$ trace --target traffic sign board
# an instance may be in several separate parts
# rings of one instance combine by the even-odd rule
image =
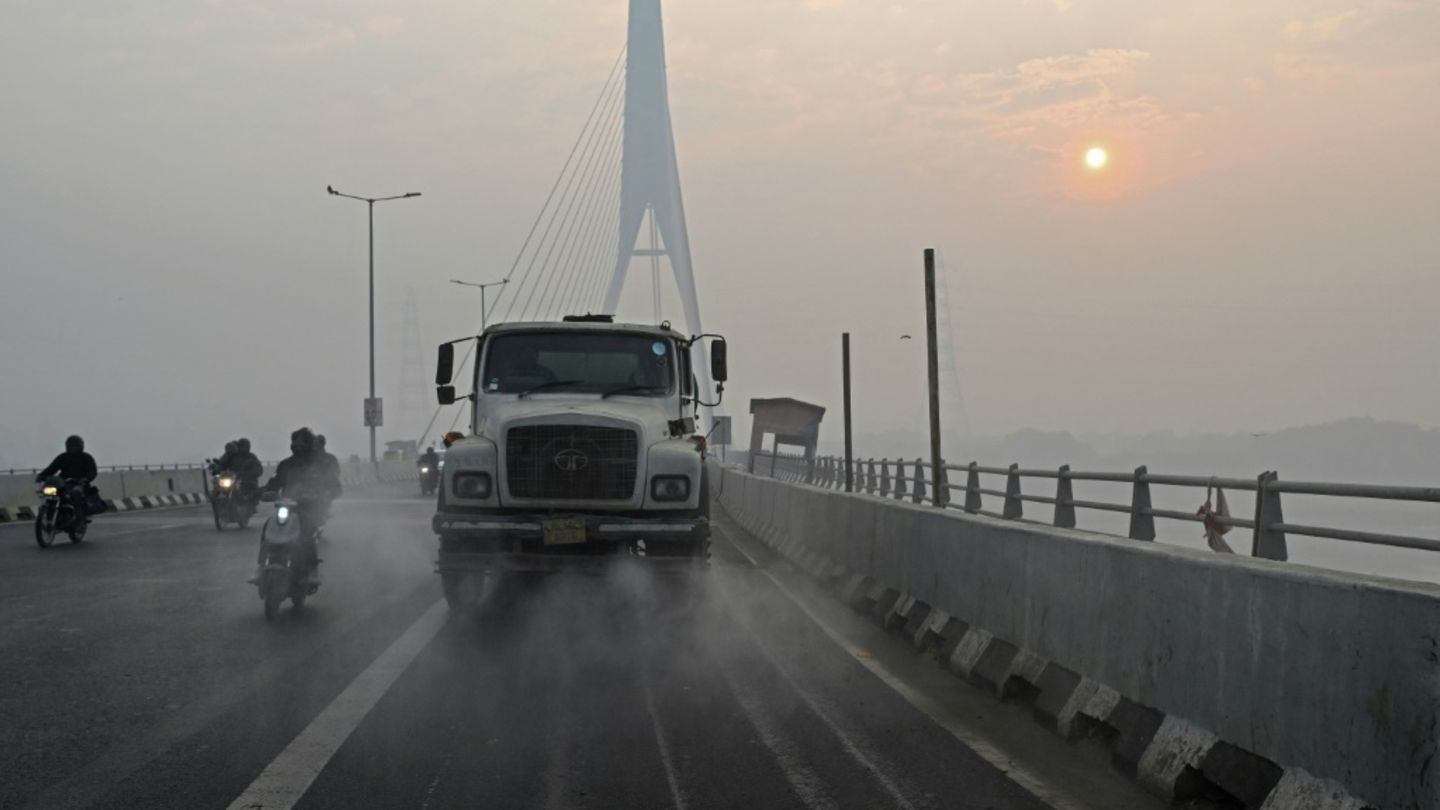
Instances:
[[[371,399],[367,398],[364,403],[364,426],[368,428],[371,427],[383,427],[383,398],[375,398]]]

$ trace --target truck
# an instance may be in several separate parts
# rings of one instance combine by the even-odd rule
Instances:
[[[486,328],[480,336],[440,345],[436,382],[441,405],[460,401],[453,386],[455,346],[474,340],[470,431],[448,448],[432,527],[440,542],[437,569],[451,609],[472,608],[485,590],[507,575],[531,576],[577,567],[602,567],[620,560],[643,560],[646,565],[702,567],[708,563],[710,540],[710,484],[706,471],[706,440],[700,429],[702,410],[719,406],[727,376],[726,341],[719,335],[686,336],[668,325],[620,324],[608,316],[569,316],[560,321],[503,323]],[[698,376],[715,381],[715,402],[706,402]],[[697,374],[696,364],[705,360],[705,343],[709,343],[708,374]]]

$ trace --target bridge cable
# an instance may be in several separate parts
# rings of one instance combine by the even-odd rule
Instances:
[[[552,294],[563,273],[562,265],[565,257],[571,250],[581,224],[587,217],[589,202],[593,199],[594,189],[598,184],[598,176],[595,171],[602,150],[601,145],[611,142],[610,131],[604,135],[594,138],[576,171],[580,182],[575,194],[566,200],[566,211],[555,240],[551,242],[542,267],[542,276],[538,277],[530,292],[524,311],[533,314],[531,303],[539,293],[539,306],[547,310],[553,305]],[[623,102],[623,93],[616,95],[608,111],[607,119],[613,115],[619,105],[613,102]],[[606,122],[611,124],[607,129],[611,131],[616,127],[612,120]],[[596,132],[601,132],[597,125]],[[623,120],[617,117],[613,120]]]
[[[514,293],[510,294],[507,307],[500,320],[509,320],[514,311],[522,293],[527,287],[527,283],[536,267],[543,249],[549,241],[555,225],[561,218],[561,209],[565,208],[578,173],[578,166],[572,170],[568,163],[563,177],[564,185],[559,202],[550,212],[550,216],[524,274]],[[601,110],[601,105],[610,92],[608,86],[602,98],[597,100],[596,105],[577,144],[583,161],[591,148],[598,128],[592,125],[596,122],[595,112]],[[530,294],[521,310],[522,315],[529,310],[539,278],[537,277],[536,284],[529,287]],[[541,276],[545,274],[545,264],[540,264]]]
[[[606,192],[613,187],[614,176],[623,170],[613,158],[617,142],[624,128],[622,116],[616,123],[598,154],[603,155],[598,165],[604,169],[595,174],[581,207],[585,213],[575,232],[576,239],[570,240],[558,260],[557,282],[550,304],[543,313],[546,319],[566,314],[579,314],[573,311],[577,301],[575,290],[586,266],[581,257],[590,253],[596,240],[602,237],[596,227],[607,217],[610,200]]]
[[[496,307],[505,297],[509,285],[522,261],[547,210],[567,173],[596,112],[618,76],[623,74],[622,68],[628,48],[628,42],[622,46],[580,133],[546,198],[522,245],[504,279],[507,283],[496,297]],[[423,444],[445,406],[438,406],[427,427],[417,444]],[[472,358],[476,344],[471,342],[458,367],[465,368]],[[457,416],[451,426],[452,432],[465,410],[463,406],[457,409]]]

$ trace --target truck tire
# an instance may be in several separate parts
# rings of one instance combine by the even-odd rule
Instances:
[[[470,614],[475,613],[481,604],[486,588],[484,575],[465,572],[441,572],[442,589],[447,605],[452,612]]]

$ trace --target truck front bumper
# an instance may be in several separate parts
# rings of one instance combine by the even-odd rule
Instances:
[[[547,571],[606,565],[620,559],[638,559],[648,564],[689,565],[705,562],[710,530],[709,518],[679,515],[650,518],[597,515],[490,515],[439,512],[433,519],[432,528],[442,539],[437,571]],[[547,521],[585,522],[585,541],[547,546]]]

